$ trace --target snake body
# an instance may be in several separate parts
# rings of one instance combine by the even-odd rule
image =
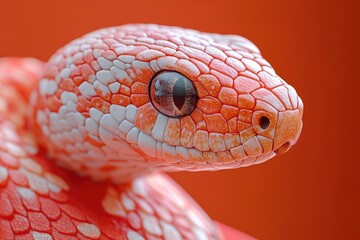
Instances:
[[[137,24],[103,29],[86,35],[70,43],[60,50],[45,64],[33,59],[3,59],[0,63],[0,182],[0,239],[223,239],[225,235],[192,199],[161,171],[197,171],[236,168],[264,162],[276,155],[287,151],[298,139],[302,126],[303,105],[295,90],[277,75],[269,63],[264,60],[256,46],[241,36],[212,34],[181,28],[143,24]]]

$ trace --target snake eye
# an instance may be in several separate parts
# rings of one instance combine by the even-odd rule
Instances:
[[[188,115],[195,109],[198,98],[197,92],[195,87],[191,80],[186,77],[178,72],[170,71],[162,71],[153,77],[150,83],[149,88],[150,98],[153,105],[159,112],[170,117],[180,117]]]

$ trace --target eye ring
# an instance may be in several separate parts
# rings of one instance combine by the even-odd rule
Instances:
[[[259,121],[260,128],[264,130],[268,129],[270,125],[270,121],[269,118],[268,118],[264,116],[262,116]]]
[[[191,114],[196,107],[197,103],[198,97],[197,91],[195,86],[191,80],[182,74],[176,71],[161,71],[154,75],[149,84],[149,93],[150,101],[155,109],[164,115],[174,118],[179,118]]]

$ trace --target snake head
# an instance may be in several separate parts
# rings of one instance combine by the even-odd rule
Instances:
[[[125,179],[150,169],[160,168],[167,171],[187,170],[191,171],[233,168],[264,162],[276,154],[286,152],[298,139],[302,126],[303,105],[294,88],[278,77],[269,63],[264,59],[254,44],[241,36],[203,33],[197,31],[173,27],[153,25],[125,25],[96,31],[70,43],[54,55],[47,65],[44,77],[41,81],[35,106],[36,112],[36,120],[50,154],[62,165],[98,179]]]

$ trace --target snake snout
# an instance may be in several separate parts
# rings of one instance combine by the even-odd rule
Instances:
[[[295,110],[290,110],[282,112],[279,112],[277,125],[274,140],[274,153],[278,154],[282,154],[288,151],[291,147],[291,146],[295,144],[299,138],[302,127],[302,113],[297,109]]]

